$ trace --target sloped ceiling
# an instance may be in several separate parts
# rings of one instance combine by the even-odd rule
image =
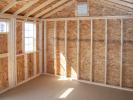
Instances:
[[[0,0],[0,13],[3,14],[15,14],[28,17],[36,17],[40,18],[46,14],[49,14],[47,13],[53,14],[57,12],[61,9],[62,9],[67,6],[71,4],[71,3],[75,3],[76,0],[33,0],[35,1],[31,0]],[[99,2],[99,1],[112,6],[113,7],[118,7],[118,8],[123,10],[123,9],[128,12],[133,13],[133,0],[93,0],[98,2]],[[81,2],[83,1],[81,0],[77,0]]]

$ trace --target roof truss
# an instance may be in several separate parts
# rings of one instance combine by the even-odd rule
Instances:
[[[61,0],[52,6],[43,11],[36,15],[34,16],[37,17],[41,17],[43,15],[56,8],[68,1],[71,1],[69,0]]]
[[[56,0],[48,0],[46,1],[31,11],[30,11],[28,14],[24,15],[28,17],[38,11],[44,7],[48,5],[54,1]]]
[[[118,4],[131,8],[133,8],[133,3],[123,1],[119,0],[109,0],[107,1],[113,2],[117,4]]]
[[[4,13],[15,5],[16,5],[17,1],[18,0],[12,0],[7,6],[3,8],[0,12],[2,15]]]
[[[69,1],[71,2],[68,2],[65,4],[61,6],[47,14],[42,17],[42,18],[46,18],[54,14],[59,11],[60,11],[66,7],[67,7],[73,4],[73,1]]]
[[[30,7],[34,4],[38,2],[40,0],[33,0],[31,1],[18,10],[13,14],[17,15],[24,11]]]

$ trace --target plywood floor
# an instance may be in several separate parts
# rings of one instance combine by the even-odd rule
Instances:
[[[93,85],[85,84],[75,81],[61,80],[57,78],[49,76],[41,76],[37,78],[16,88],[13,89],[1,95],[0,96],[0,100],[133,100],[133,92],[122,91],[120,90],[103,87]]]

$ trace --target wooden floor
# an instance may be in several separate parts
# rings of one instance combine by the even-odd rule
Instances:
[[[0,96],[0,100],[133,100],[133,92],[122,91],[120,90],[114,89],[98,86],[86,84],[75,81],[59,79],[55,77],[47,76],[41,76],[37,78],[16,88],[13,89],[1,95]]]

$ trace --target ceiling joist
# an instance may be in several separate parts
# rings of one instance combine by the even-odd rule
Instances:
[[[0,12],[2,15],[4,13],[15,5],[16,5],[17,1],[18,0],[12,0],[7,6],[3,8]]]
[[[60,6],[66,2],[70,0],[62,0],[58,2],[52,6],[43,11],[36,15],[34,16],[36,17],[40,17],[52,10]]]
[[[73,3],[73,1],[69,1],[71,2],[68,2],[65,4],[50,12],[42,17],[42,18],[46,18],[56,13],[57,12],[62,10],[67,7],[72,5]]]
[[[30,7],[34,4],[38,2],[40,0],[33,0],[31,1],[18,10],[13,14],[16,15],[17,15],[24,11]]]
[[[115,7],[121,9],[119,10],[126,11],[128,13],[133,14],[133,9],[125,6],[114,3],[106,0],[100,0],[100,2],[109,6],[113,8]]]
[[[25,16],[29,17],[31,15],[43,8],[45,7],[54,1],[56,0],[48,0],[46,1],[31,11],[27,14]]]
[[[107,1],[113,2],[117,4],[118,4],[131,8],[133,8],[133,4],[131,3],[119,0],[109,0]]]

